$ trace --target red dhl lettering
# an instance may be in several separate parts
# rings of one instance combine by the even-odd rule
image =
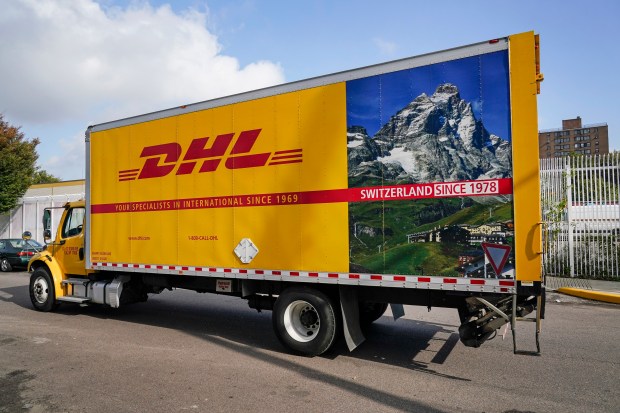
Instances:
[[[144,147],[141,152],[140,158],[145,158],[142,168],[121,170],[118,176],[119,181],[165,177],[174,171],[176,175],[183,175],[195,173],[215,172],[223,162],[225,168],[233,170],[239,169],[278,165],[302,162],[302,149],[294,149],[282,151],[258,153],[250,153],[262,129],[241,131],[235,142],[234,139],[235,133],[220,134],[214,139],[204,137],[193,139],[184,154],[182,146],[178,143],[174,142]]]

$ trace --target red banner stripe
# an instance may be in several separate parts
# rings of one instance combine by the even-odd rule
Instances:
[[[91,213],[121,213],[218,208],[227,208],[289,205],[352,202],[367,202],[472,196],[487,196],[512,195],[512,178],[503,178],[503,179],[402,185],[310,191],[236,195],[216,197],[173,199],[103,204],[92,204]]]

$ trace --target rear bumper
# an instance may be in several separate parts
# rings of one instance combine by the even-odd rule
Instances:
[[[12,267],[15,267],[26,268],[31,257],[7,257],[7,259]]]

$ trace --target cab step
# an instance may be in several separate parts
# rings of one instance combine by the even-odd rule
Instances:
[[[61,282],[62,285],[84,285],[88,284],[90,280],[87,278],[71,278],[63,280]]]
[[[88,278],[67,278],[69,279],[62,280],[61,284],[66,287],[65,295],[57,298],[57,301],[62,302],[68,302],[77,303],[82,305],[86,305],[86,303],[91,302],[91,298],[86,297],[88,285],[90,281]]]
[[[71,296],[60,296],[62,297],[57,297],[56,300],[62,302],[69,302],[82,304],[90,301],[90,298],[85,297]]]

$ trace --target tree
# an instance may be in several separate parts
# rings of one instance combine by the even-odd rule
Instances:
[[[40,143],[39,139],[35,138],[31,140],[25,138],[19,127],[13,126],[6,122],[2,114],[0,114],[0,214],[6,213],[12,209],[17,205],[17,201],[22,197],[30,185],[36,182],[43,182],[50,179],[54,179],[58,182],[58,178],[54,177],[46,172],[37,168],[36,163],[38,156],[36,152],[36,146]]]
[[[55,176],[50,174],[44,170],[40,169],[37,169],[33,177],[32,184],[40,184],[53,183],[60,182],[61,180]]]

